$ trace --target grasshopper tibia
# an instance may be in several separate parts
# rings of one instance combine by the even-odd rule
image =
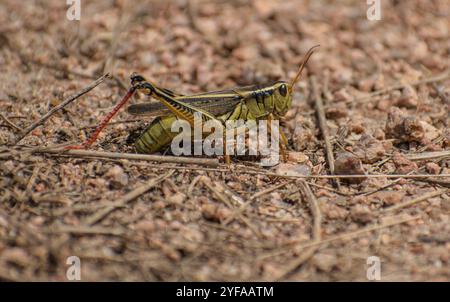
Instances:
[[[108,123],[127,102],[129,101],[136,90],[134,86],[132,87],[131,87],[127,93],[123,98],[114,108],[108,115],[106,115],[97,127],[89,139],[86,140],[83,144],[70,146],[65,147],[65,149],[85,149],[92,145],[97,139],[101,131],[105,128]]]

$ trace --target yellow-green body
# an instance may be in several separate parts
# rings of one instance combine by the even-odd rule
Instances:
[[[258,86],[252,86],[187,96],[176,95],[169,91],[166,91],[177,101],[210,113],[215,119],[219,120],[222,124],[229,120],[242,120],[244,121],[266,119],[271,113],[276,119],[282,116],[291,108],[292,96],[289,90],[289,85],[285,82],[280,81],[270,85]],[[171,132],[172,123],[178,118],[164,107],[162,104],[137,104],[129,107],[128,111],[133,114],[146,114],[154,115],[163,114],[153,120],[136,141],[135,146],[138,153],[154,153],[165,149],[179,132]]]

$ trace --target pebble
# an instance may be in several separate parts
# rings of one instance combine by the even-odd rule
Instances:
[[[124,171],[122,167],[116,165],[109,169],[107,173],[106,171],[105,178],[109,181],[111,186],[118,189],[127,186],[129,181],[128,176]]]
[[[431,162],[430,162],[426,164],[426,169],[428,173],[433,174],[439,174],[439,173],[441,169],[441,168],[438,164]]]
[[[311,173],[311,169],[309,166],[302,164],[303,165],[297,164],[285,163],[281,163],[277,166],[276,171],[276,173],[281,175],[292,176],[301,176],[310,175]]]
[[[354,222],[363,223],[365,224],[370,222],[374,219],[374,215],[372,211],[368,206],[364,205],[357,204],[351,209],[350,214],[350,216]]]
[[[342,152],[337,154],[335,161],[335,173],[339,175],[360,175],[365,174],[362,164],[361,160],[355,155],[349,152]],[[346,181],[357,183],[362,182],[365,178],[350,178]]]

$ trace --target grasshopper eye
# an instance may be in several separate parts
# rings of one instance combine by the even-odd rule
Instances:
[[[279,88],[279,90],[278,88],[280,94],[284,97],[287,95],[287,88],[285,84],[282,84]]]

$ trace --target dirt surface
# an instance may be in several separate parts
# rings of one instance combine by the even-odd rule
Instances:
[[[67,258],[74,255],[81,259],[81,280],[309,280],[367,280],[367,257],[376,255],[381,261],[381,280],[450,280],[450,176],[450,151],[449,114],[450,82],[445,75],[434,79],[450,69],[450,6],[448,1],[382,1],[382,20],[368,21],[366,1],[118,1],[82,1],[81,21],[67,21],[65,1],[2,1],[0,9],[0,280],[66,280]],[[271,168],[260,168],[256,160],[234,157],[231,171],[223,163],[217,168],[133,160],[34,153],[37,147],[79,143],[87,138],[100,119],[125,94],[131,72],[138,72],[162,86],[185,94],[293,78],[307,49],[320,43],[294,92],[294,102],[282,122],[289,141],[289,160]],[[141,131],[151,120],[133,117],[122,110],[90,150],[133,153],[132,134]],[[15,145],[19,133],[61,102],[107,72],[115,76],[57,113]],[[355,179],[289,178],[280,175],[332,175],[315,104],[320,98],[324,104],[324,118],[336,174],[368,174],[381,176]],[[423,178],[394,178],[395,174],[430,174]],[[132,191],[147,186],[147,192]]]

